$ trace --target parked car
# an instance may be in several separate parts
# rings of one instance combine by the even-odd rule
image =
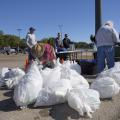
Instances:
[[[14,49],[12,47],[9,51],[9,53],[16,53],[18,52]]]

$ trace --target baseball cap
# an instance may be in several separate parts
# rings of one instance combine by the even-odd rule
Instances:
[[[30,27],[29,30],[31,31],[35,31],[36,29],[32,27]]]

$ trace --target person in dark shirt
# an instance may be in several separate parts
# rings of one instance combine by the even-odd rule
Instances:
[[[60,33],[58,33],[56,38],[55,39],[55,52],[57,53],[58,52],[65,51],[65,48],[64,50],[63,46]]]
[[[66,49],[70,48],[70,43],[71,43],[70,39],[69,39],[67,34],[65,34],[65,36],[63,40],[63,47]]]

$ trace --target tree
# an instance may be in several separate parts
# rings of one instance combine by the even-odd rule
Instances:
[[[43,43],[48,43],[54,47],[54,39],[56,38],[53,37],[49,37],[51,38],[44,38],[40,41],[38,42]]]
[[[0,47],[10,46],[13,47],[18,47],[18,45],[23,48],[27,46],[26,45],[25,40],[20,40],[18,36],[13,35],[9,35],[5,34],[7,35],[0,35]]]
[[[76,42],[75,44],[75,48],[84,48],[82,49],[87,48],[87,49],[91,47],[90,46],[88,43],[84,42]]]
[[[4,33],[1,29],[0,31],[0,35],[3,35]]]

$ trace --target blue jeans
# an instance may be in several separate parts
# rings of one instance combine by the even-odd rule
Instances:
[[[114,47],[112,46],[100,46],[99,48],[98,46],[97,53],[97,61],[98,73],[102,72],[104,70],[105,66],[105,60],[106,58],[108,69],[109,69],[113,67],[114,67],[114,62],[115,62],[114,58],[115,54],[114,51]]]
[[[35,59],[32,54],[31,51],[30,47],[29,49],[28,47],[28,57],[29,61],[31,61]]]

